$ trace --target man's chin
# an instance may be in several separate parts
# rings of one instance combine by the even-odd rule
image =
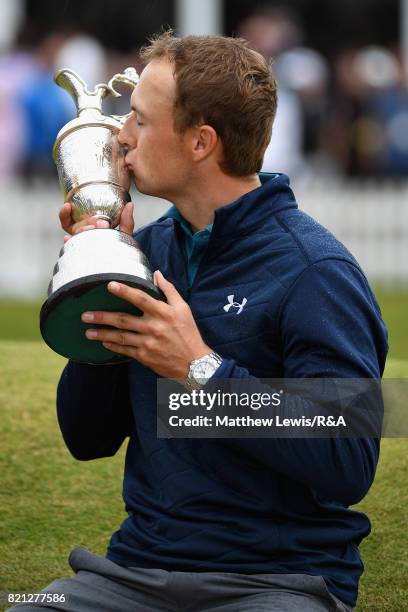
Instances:
[[[144,195],[154,196],[157,197],[157,193],[151,185],[150,186],[144,181],[141,178],[134,175],[134,183],[138,192]]]
[[[146,187],[143,181],[138,177],[134,174],[133,176],[133,180],[136,188],[139,193],[146,194],[146,190],[145,189]]]

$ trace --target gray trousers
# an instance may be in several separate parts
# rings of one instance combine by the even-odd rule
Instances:
[[[124,568],[81,547],[71,551],[69,561],[75,576],[55,580],[40,592],[65,594],[65,603],[27,603],[19,604],[9,609],[29,612],[64,610],[69,612],[223,612],[349,612],[349,608],[329,592],[322,577],[299,574],[250,574],[215,572],[186,572],[139,568]]]

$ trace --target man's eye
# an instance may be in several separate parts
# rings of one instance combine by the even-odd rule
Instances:
[[[137,120],[137,122],[136,120],[137,126],[142,126],[143,124],[143,123]]]

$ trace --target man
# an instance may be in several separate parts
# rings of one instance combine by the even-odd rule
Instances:
[[[154,269],[156,282],[168,298],[165,304],[121,283],[109,283],[108,290],[142,309],[143,317],[97,312],[83,313],[83,321],[95,324],[86,337],[132,359],[127,364],[105,367],[67,363],[58,388],[58,417],[64,439],[74,458],[88,460],[115,454],[129,436],[124,479],[124,496],[128,517],[111,539],[105,559],[81,548],[71,552],[70,563],[77,575],[51,583],[45,591],[67,594],[68,604],[52,604],[55,608],[78,611],[177,610],[215,610],[222,612],[273,610],[349,610],[355,603],[362,566],[357,546],[370,530],[368,518],[347,508],[363,498],[373,481],[380,446],[377,439],[158,439],[156,433],[156,377],[183,378],[197,386],[197,370],[202,380],[257,377],[282,378],[380,378],[386,355],[386,332],[375,300],[358,265],[345,248],[311,218],[299,211],[285,175],[258,176],[276,108],[276,85],[266,61],[242,41],[219,37],[189,37],[178,39],[165,32],[143,52],[147,65],[131,99],[133,111],[120,133],[120,141],[127,149],[126,161],[140,191],[170,200],[174,205],[165,216],[134,234]],[[104,225],[95,219],[73,224],[68,203],[60,213],[62,225],[70,234]],[[122,215],[121,230],[134,230],[129,204]]]

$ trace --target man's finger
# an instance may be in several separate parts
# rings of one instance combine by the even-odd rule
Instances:
[[[60,221],[62,227],[65,231],[70,232],[70,229],[73,223],[71,215],[72,213],[72,206],[69,202],[65,202],[59,213],[59,217]]]
[[[89,217],[78,222],[73,224],[69,231],[74,235],[83,231],[87,231],[91,229],[110,228],[108,221],[100,219],[95,216],[93,217]]]
[[[108,229],[110,228],[110,224],[107,220],[103,219],[97,219],[95,223],[95,227],[98,229]]]
[[[91,311],[82,313],[81,320],[84,322],[99,325],[108,325],[119,329],[132,331],[140,334],[143,333],[149,333],[150,328],[148,323],[140,317],[126,313],[120,312],[94,311]]]
[[[164,312],[169,306],[158,300],[152,297],[145,292],[128,286],[124,284],[113,281],[107,284],[109,292],[127,301],[146,313],[157,316],[164,313]]]
[[[122,330],[96,329],[88,329],[85,333],[87,339],[94,341],[111,342],[120,346],[137,347],[142,343],[142,337],[135,333]]]
[[[166,280],[163,275],[158,269],[154,273],[155,284],[162,290],[166,297],[169,305],[176,305],[181,302],[185,303],[184,299],[181,296],[173,284]]]
[[[95,229],[95,226],[93,225],[84,225],[86,226],[81,226],[75,229],[75,230],[74,234],[78,234],[83,232]]]
[[[120,220],[120,231],[121,231],[130,235],[133,233],[134,227],[133,211],[134,207],[132,202],[128,202],[125,206],[122,212]]]
[[[122,345],[109,342],[102,342],[103,346],[112,352],[120,354],[136,360],[141,361],[139,355],[139,351],[136,347],[122,346]]]

